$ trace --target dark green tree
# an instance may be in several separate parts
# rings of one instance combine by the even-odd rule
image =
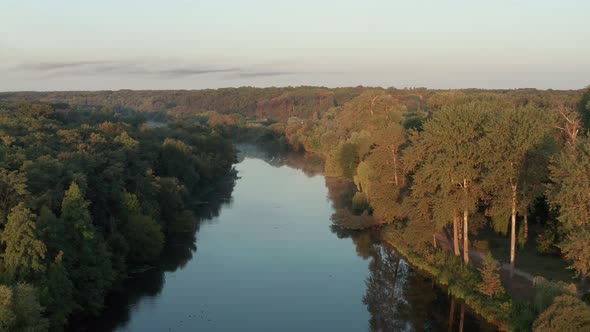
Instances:
[[[62,212],[60,218],[60,233],[62,237],[62,249],[65,255],[63,260],[71,280],[75,287],[75,295],[76,303],[83,309],[91,313],[97,313],[102,307],[105,293],[112,283],[114,277],[108,248],[102,239],[95,231],[88,210],[88,203],[84,198],[77,184],[74,182],[66,192],[62,204]]]
[[[517,213],[525,214],[523,210],[528,210],[529,206],[523,206],[521,202],[525,201],[530,205],[534,199],[543,193],[537,188],[542,188],[544,177],[533,169],[541,166],[544,170],[547,165],[543,165],[537,157],[537,164],[532,164],[529,160],[536,154],[542,154],[538,150],[545,148],[543,145],[554,125],[545,111],[535,107],[525,107],[521,108],[510,108],[497,112],[485,124],[485,136],[482,140],[481,148],[483,153],[481,155],[487,170],[484,182],[487,192],[493,195],[492,204],[496,206],[498,211],[509,211],[510,221],[510,263],[514,267],[516,254],[517,226]]]
[[[573,263],[573,267],[581,278],[585,279],[590,269],[590,244],[582,236],[590,235],[590,137],[579,137],[573,145],[567,146],[564,150],[552,163],[550,170],[551,183],[548,189],[548,200],[555,208],[559,208],[558,220],[563,225],[568,237],[565,242],[561,244],[561,249]]]
[[[43,309],[38,300],[37,296],[37,292],[34,286],[24,283],[19,283],[12,286],[0,285],[0,330],[5,331],[24,331],[39,332],[46,331],[48,327],[47,320],[42,315]]]
[[[481,183],[484,173],[480,147],[482,138],[484,134],[483,128],[490,112],[498,107],[495,103],[480,101],[475,101],[446,108],[438,112],[424,124],[423,130],[420,134],[415,136],[412,148],[407,151],[409,167],[415,168],[414,175],[420,181],[415,181],[412,187],[413,194],[418,201],[424,198],[436,199],[442,202],[451,202],[455,204],[444,203],[432,205],[447,210],[446,215],[451,216],[455,207],[463,211],[463,257],[465,262],[469,263],[469,214],[474,212],[484,194]]]
[[[69,278],[65,267],[62,262],[63,252],[59,252],[53,263],[50,266],[44,279],[41,284],[40,299],[41,304],[47,309],[45,313],[49,320],[49,325],[52,330],[60,330],[67,322],[70,315],[75,308],[74,295],[74,286]]]

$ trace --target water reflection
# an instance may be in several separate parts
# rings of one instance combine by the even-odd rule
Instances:
[[[482,320],[471,312],[464,303],[449,296],[444,288],[440,287],[427,275],[411,267],[403,259],[393,248],[381,242],[379,230],[350,231],[333,225],[332,230],[339,238],[350,238],[356,247],[356,251],[359,257],[370,260],[369,267],[369,276],[365,279],[366,289],[363,301],[370,315],[368,326],[368,331],[467,331],[498,331],[495,327]]]
[[[175,323],[174,330],[238,331],[243,330],[270,331],[318,331],[322,330],[355,331],[483,331],[495,329],[483,322],[461,303],[451,298],[426,275],[412,268],[390,247],[382,243],[379,230],[351,231],[330,224],[329,217],[335,210],[349,208],[354,186],[350,181],[318,177],[324,168],[321,159],[309,155],[276,153],[249,145],[239,145],[240,179],[235,191],[232,182],[221,187],[199,211],[201,221],[195,234],[170,239],[156,268],[135,275],[124,283],[121,291],[112,293],[107,299],[105,312],[99,318],[72,326],[73,331],[125,331],[167,330]],[[197,321],[193,315],[208,309],[210,319]],[[204,226],[219,221],[211,227]]]
[[[196,228],[196,232],[191,234],[179,234],[168,238],[159,260],[151,267],[144,271],[132,273],[128,279],[124,281],[120,288],[112,291],[105,300],[105,308],[99,317],[74,322],[68,327],[68,331],[88,331],[93,332],[112,331],[124,328],[129,322],[131,309],[139,303],[147,301],[151,298],[157,298],[165,285],[165,273],[184,268],[197,252],[197,235],[202,224],[210,222],[218,216],[221,209],[231,204],[231,195],[236,181],[228,179],[212,191],[207,204],[199,206],[194,212],[199,222]]]

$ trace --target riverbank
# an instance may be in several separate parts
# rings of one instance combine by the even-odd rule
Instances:
[[[394,247],[399,254],[403,256],[406,261],[414,267],[426,272],[432,276],[438,283],[446,286],[450,294],[461,299],[479,315],[489,322],[493,324],[503,331],[508,331],[511,325],[510,321],[512,300],[507,296],[492,298],[487,297],[476,291],[479,272],[472,266],[465,266],[460,259],[448,254],[440,249],[435,249],[426,257],[418,254],[408,245],[404,243],[403,239],[404,235],[402,229],[394,225],[388,225],[382,228],[382,238],[384,242]]]

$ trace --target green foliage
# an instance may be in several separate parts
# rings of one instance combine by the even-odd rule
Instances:
[[[22,202],[12,209],[5,227],[0,236],[0,241],[5,247],[3,257],[4,264],[10,277],[19,280],[27,280],[31,278],[33,274],[45,271],[45,267],[43,263],[47,249],[44,242],[39,240],[36,228],[36,222],[37,216],[32,213]]]
[[[590,308],[584,303],[574,296],[568,295],[563,295],[555,298],[555,301],[544,311],[540,314],[538,318],[534,321],[533,326],[534,331],[544,332],[581,331],[587,331],[590,327]]]
[[[3,168],[0,168],[0,222],[5,223],[8,215],[13,207],[23,200],[28,193],[26,186],[26,179],[24,174],[16,171],[9,171]]]
[[[537,276],[534,280],[535,290],[534,307],[537,312],[542,312],[548,308],[553,302],[555,298],[562,295],[576,296],[576,289],[575,285],[571,284],[567,284],[563,282],[553,282],[549,281],[542,277]]]
[[[194,231],[197,225],[192,209],[221,182],[233,178],[232,165],[235,160],[234,149],[221,128],[211,128],[199,123],[171,123],[157,128],[143,123],[146,119],[136,115],[133,110],[89,105],[48,104],[40,102],[16,102],[3,100],[0,107],[0,219],[2,232],[0,239],[0,253],[3,258],[0,280],[12,283],[31,282],[39,291],[39,296],[52,330],[61,330],[73,314],[80,316],[97,313],[101,308],[106,291],[126,278],[129,264],[156,259],[163,246],[165,234],[180,231]],[[133,205],[129,202],[129,192],[135,193]],[[15,311],[9,308],[7,317]]]
[[[47,330],[47,320],[42,317],[42,311],[43,309],[39,303],[36,290],[32,285],[24,283],[19,283],[12,286],[0,285],[0,330],[5,331],[24,331],[39,332]]]
[[[19,280],[27,280],[35,273],[43,272],[46,268],[43,264],[47,249],[45,244],[39,239],[36,229],[36,222],[37,216],[32,213],[22,202],[13,209],[8,217],[8,221],[0,236],[0,241],[4,246],[3,262],[11,278],[16,278]]]
[[[158,258],[164,244],[164,235],[161,230],[161,226],[154,220],[148,216],[136,213],[134,213],[128,216],[125,229],[125,233],[129,246],[129,256],[132,262],[143,262],[152,261]]]
[[[531,328],[536,317],[535,311],[529,303],[525,301],[512,301],[512,309],[510,315],[510,327],[512,331],[517,332],[526,332],[531,331]]]
[[[482,282],[481,274],[475,267],[463,264],[460,258],[449,253],[432,247],[431,242],[421,245],[416,240],[411,238],[413,234],[410,225],[394,224],[386,225],[382,232],[383,240],[390,244],[412,265],[429,273],[440,283],[447,286],[449,293],[456,297],[463,299],[474,311],[488,320],[498,325],[500,329],[508,329],[512,307],[510,299],[506,296],[495,296],[491,298],[477,291]]]
[[[536,198],[543,200],[544,183],[551,182],[546,194],[554,209],[560,209],[559,223],[541,219],[546,231],[537,243],[544,252],[558,252],[560,247],[581,275],[587,271],[586,242],[572,236],[573,231],[586,227],[588,168],[586,137],[576,144],[575,153],[566,150],[554,160],[549,181],[546,166],[559,143],[554,113],[546,111],[560,104],[571,105],[580,91],[542,91],[522,89],[506,91],[404,89],[291,87],[259,89],[247,88],[194,91],[145,91],[6,93],[0,96],[8,110],[0,110],[0,204],[1,222],[5,224],[10,210],[21,202],[40,215],[35,239],[45,243],[47,257],[55,257],[63,250],[63,261],[45,265],[47,277],[37,283],[44,293],[51,282],[59,292],[42,297],[52,324],[58,330],[73,309],[97,312],[104,292],[114,278],[123,279],[128,264],[156,258],[166,235],[194,231],[198,223],[192,210],[220,179],[230,176],[235,153],[225,137],[252,137],[260,141],[282,141],[326,157],[326,175],[354,178],[358,194],[344,193],[333,218],[338,224],[364,227],[394,221],[400,232],[397,237],[411,260],[450,285],[450,291],[462,297],[484,316],[506,323],[511,306],[504,296],[486,297],[477,291],[482,278],[476,269],[432,247],[432,234],[447,226],[458,210],[474,215],[486,210],[497,230],[506,231],[511,208],[506,183],[518,184],[517,213],[522,215]],[[470,233],[487,221],[482,217],[470,219]],[[154,126],[142,123],[146,117],[169,123]],[[587,90],[578,104],[580,111],[587,111]],[[15,101],[41,98],[58,104]],[[351,200],[356,207],[361,216],[349,212]],[[61,217],[56,218],[63,197]],[[64,303],[55,300],[63,293]],[[68,300],[70,282],[72,302]],[[145,116],[137,112],[152,112]]]
[[[545,254],[557,254],[561,252],[558,246],[559,242],[563,239],[564,235],[563,226],[553,219],[548,220],[543,233],[539,234],[538,238],[536,240],[536,247],[539,252]]]
[[[52,330],[60,330],[67,322],[69,316],[74,309],[76,304],[74,300],[74,286],[69,278],[65,267],[62,262],[63,252],[59,252],[53,263],[49,267],[46,277],[41,283],[40,302],[46,310],[46,315],[49,319],[49,325]]]
[[[370,209],[370,206],[364,193],[362,192],[356,192],[353,197],[352,200],[352,209],[355,214],[359,214],[366,210]]]
[[[490,253],[489,253],[484,257],[483,266],[480,270],[482,277],[482,281],[479,286],[478,289],[481,293],[489,297],[503,295],[505,291],[502,285],[500,277],[500,267],[498,261],[494,259]]]
[[[581,228],[570,234],[567,239],[562,242],[559,246],[565,258],[573,263],[570,268],[576,272],[576,275],[585,278],[590,270],[590,230],[587,228]]]
[[[552,164],[550,178],[552,182],[549,188],[549,201],[553,207],[560,209],[558,218],[565,231],[567,237],[560,247],[566,258],[572,262],[572,267],[582,278],[586,277],[590,269],[590,244],[587,237],[590,232],[590,201],[587,196],[590,191],[590,137],[582,137],[577,140],[573,146],[567,146]]]
[[[100,236],[95,232],[88,209],[88,203],[84,198],[77,184],[74,182],[65,194],[63,201],[60,221],[62,240],[61,248],[64,253],[64,264],[72,281],[76,288],[75,295],[76,302],[83,309],[91,313],[97,313],[102,307],[104,294],[111,285],[114,277],[110,258],[111,254]]]
[[[577,105],[578,110],[584,123],[584,127],[588,130],[590,129],[590,87],[587,87],[584,91]]]

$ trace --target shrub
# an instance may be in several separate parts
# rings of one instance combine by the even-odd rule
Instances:
[[[570,295],[562,295],[555,298],[554,302],[536,319],[533,325],[534,331],[552,332],[575,331],[586,331],[590,330],[590,307],[575,297]]]

